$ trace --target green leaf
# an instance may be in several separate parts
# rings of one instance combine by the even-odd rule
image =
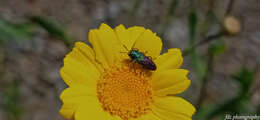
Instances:
[[[192,10],[189,15],[188,19],[189,23],[189,28],[190,40],[190,44],[193,45],[194,45],[195,36],[196,32],[197,24],[197,14],[195,10],[196,9],[192,9]]]
[[[208,119],[210,114],[211,115],[213,111],[215,111],[218,107],[218,105],[214,104],[208,104],[206,105],[202,105],[202,106],[198,112],[197,113],[196,115],[195,113],[194,119],[199,120],[208,120],[207,117]]]
[[[260,105],[258,105],[257,110],[256,114],[257,113],[260,113]]]
[[[22,113],[22,109],[19,103],[19,84],[17,80],[13,81],[8,87],[7,90],[4,94],[3,101],[4,110],[8,113],[9,117],[13,120],[18,120],[20,117]]]
[[[233,114],[244,114],[248,113],[249,114],[254,113],[255,109],[253,109],[253,108],[249,101],[250,101],[249,91],[254,79],[255,72],[254,72],[249,69],[245,67],[242,67],[239,72],[234,74],[232,77],[240,83],[241,83],[241,89],[237,96],[229,100],[222,103],[211,106],[210,105],[211,109],[209,109],[201,108],[198,113],[198,118],[199,116],[200,120],[208,120],[216,116],[217,115]],[[207,112],[204,112],[205,111]]]
[[[15,23],[9,22],[0,18],[0,42],[5,43],[3,42],[7,42],[11,40],[26,40],[31,38],[35,32],[34,26],[31,24],[25,23],[21,24],[19,23]]]
[[[169,16],[173,16],[175,13],[177,7],[179,3],[179,0],[172,0],[170,4],[170,7],[168,13]]]
[[[212,55],[216,56],[221,54],[225,52],[226,48],[224,41],[220,40],[217,40],[213,42],[212,43],[210,46],[209,51]]]
[[[192,48],[188,51],[191,52],[191,56],[192,66],[194,69],[199,78],[202,79],[204,76],[206,72],[206,65],[204,61],[202,60],[200,56],[196,51],[193,46],[195,45],[196,32],[197,26],[197,14],[195,9],[192,9],[189,15],[188,22],[189,20],[189,37],[190,35],[189,43],[190,43],[188,48]],[[186,53],[185,54],[186,56]]]
[[[36,16],[32,17],[31,20],[32,22],[37,24],[47,31],[51,36],[58,39],[63,40],[66,45],[70,47],[74,46],[73,45],[73,41],[72,38],[68,36],[68,35],[63,28],[59,26],[50,20],[42,17]]]
[[[198,54],[196,51],[193,51],[193,53],[191,53],[192,66],[194,69],[199,78],[200,79],[202,80],[206,73],[207,66],[206,64]]]
[[[244,67],[242,67],[239,72],[235,74],[231,77],[233,77],[233,79],[237,80],[240,84],[242,89],[242,93],[240,94],[244,93],[242,94],[247,94],[253,82],[255,73],[254,72],[253,70],[249,70],[248,68]]]

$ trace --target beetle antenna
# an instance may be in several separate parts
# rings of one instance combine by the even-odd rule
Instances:
[[[129,53],[127,52],[119,52],[122,53]]]
[[[124,44],[123,46],[128,52],[129,50]]]

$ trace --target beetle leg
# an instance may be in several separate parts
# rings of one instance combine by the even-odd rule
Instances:
[[[151,56],[147,56],[148,58],[152,60],[156,60],[158,58],[152,58]]]
[[[140,50],[136,48],[132,48],[132,50],[134,50],[138,51]]]
[[[148,52],[149,51],[145,51],[144,54],[147,54]]]

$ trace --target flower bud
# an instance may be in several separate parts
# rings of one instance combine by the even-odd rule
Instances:
[[[233,35],[238,34],[241,30],[241,28],[240,21],[236,18],[232,16],[229,16],[225,18],[224,21],[223,25],[225,29],[228,33],[228,34]]]

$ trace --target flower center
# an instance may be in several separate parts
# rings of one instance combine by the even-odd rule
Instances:
[[[149,108],[149,107],[152,102],[152,88],[150,82],[150,72],[144,69],[139,65],[131,62],[132,61],[124,61],[122,65],[116,65],[106,70],[105,71],[101,76],[101,78],[98,82],[97,93],[98,91],[98,98],[101,103],[104,110],[108,112],[112,115],[116,115],[121,117],[123,120],[127,120],[131,118],[136,118],[146,113]]]

